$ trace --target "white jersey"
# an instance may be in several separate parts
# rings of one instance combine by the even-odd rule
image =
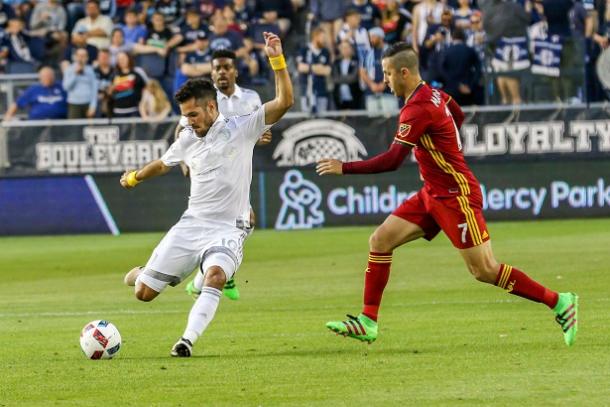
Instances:
[[[217,102],[219,112],[226,117],[247,115],[262,105],[260,97],[256,91],[240,87],[235,84],[235,91],[230,97],[219,91],[217,91]],[[181,116],[179,124],[183,127],[188,126],[188,120],[185,116]]]
[[[248,228],[250,215],[249,194],[252,175],[252,163],[253,149],[258,139],[272,125],[265,125],[264,106],[247,115],[226,117],[221,113],[203,138],[198,137],[190,125],[182,130],[179,137],[161,158],[165,165],[174,166],[183,161],[190,167],[191,186],[188,207],[185,213],[208,222]]]

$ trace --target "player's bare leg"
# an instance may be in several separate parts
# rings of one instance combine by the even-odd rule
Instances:
[[[377,324],[378,312],[384,290],[389,278],[393,250],[406,243],[422,237],[426,234],[420,226],[391,214],[373,233],[369,240],[370,253],[365,275],[364,302],[362,313],[356,317],[348,315],[349,320],[341,321],[331,321],[326,324],[327,328],[341,335],[371,343],[376,339],[378,331]]]
[[[572,293],[558,293],[543,286],[518,269],[506,264],[499,264],[494,257],[490,240],[475,247],[459,250],[471,274],[479,281],[496,285],[511,294],[537,302],[543,303],[555,312],[557,321],[561,326],[566,344],[570,346],[574,343],[577,331],[578,296]]]
[[[143,272],[144,268],[143,266],[137,266],[130,270],[124,277],[124,283],[128,286],[135,286],[136,282],[138,276]]]
[[[138,280],[138,278],[144,270],[144,266],[136,266],[126,274],[124,278],[124,283],[129,286],[134,286],[136,290],[134,290],[136,298],[141,301],[147,302],[151,301],[158,296],[159,293]]]
[[[226,275],[223,269],[219,266],[212,266],[206,269],[203,286],[201,290],[201,293],[193,305],[188,318],[187,326],[182,336],[174,346],[171,351],[171,355],[175,357],[190,357],[192,353],[192,347],[208,326],[215,314],[222,294],[222,290],[226,282]]]

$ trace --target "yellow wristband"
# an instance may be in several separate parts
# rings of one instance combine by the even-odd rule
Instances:
[[[283,54],[279,56],[275,57],[268,58],[271,66],[274,71],[282,70],[287,68],[286,62]]]
[[[141,182],[142,181],[140,181],[136,179],[136,175],[137,171],[133,171],[129,173],[127,177],[127,183],[130,187],[134,187]]]

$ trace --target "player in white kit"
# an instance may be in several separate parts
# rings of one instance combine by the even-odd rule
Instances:
[[[240,87],[236,83],[238,74],[235,53],[230,50],[222,49],[213,52],[211,62],[212,66],[211,75],[212,80],[217,90],[218,111],[226,117],[246,115],[263,105],[257,91]],[[203,274],[196,272],[195,278],[186,287],[187,294],[198,296],[203,285]],[[225,296],[233,300],[239,299],[239,291],[233,277],[226,282],[223,292]],[[259,139],[256,145],[259,146],[269,144],[272,139],[271,131],[266,131]],[[182,116],[175,132],[176,140],[184,128],[188,126],[188,119]],[[250,222],[252,228],[247,236],[252,234],[255,221],[254,211],[251,210]],[[189,176],[189,170],[187,165],[181,162],[181,168],[185,176]]]
[[[190,312],[185,332],[171,350],[171,356],[191,357],[193,343],[202,335],[214,316],[225,284],[236,272],[243,257],[243,242],[246,236],[250,217],[249,194],[252,171],[253,148],[260,136],[284,115],[294,103],[292,86],[284,58],[280,39],[275,34],[265,32],[265,50],[275,74],[276,97],[249,115],[227,118],[218,112],[215,88],[210,81],[203,79],[191,79],[175,94],[182,115],[188,118],[188,126],[181,132],[181,136],[159,160],[152,161],[139,170],[125,172],[120,181],[123,187],[132,188],[142,181],[168,172],[182,160],[187,164],[191,173],[191,188],[187,210],[156,247],[145,267],[131,270],[125,277],[126,284],[135,286],[135,296],[142,301],[152,301],[168,285],[175,286],[187,277],[198,264],[204,276],[203,287]]]

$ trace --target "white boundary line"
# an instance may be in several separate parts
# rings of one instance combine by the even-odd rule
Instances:
[[[120,232],[107,206],[105,201],[102,196],[95,182],[95,181],[91,175],[86,175],[84,178],[96,203],[104,218],[108,227],[113,235],[116,236],[120,235]]]

